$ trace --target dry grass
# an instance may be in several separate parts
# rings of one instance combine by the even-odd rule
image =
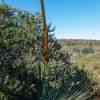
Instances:
[[[100,84],[100,44],[99,46],[100,42],[100,41],[95,41],[97,42],[93,41],[85,41],[79,40],[78,42],[73,40],[67,40],[67,44],[65,41],[62,46],[63,46],[63,50],[66,51],[70,52],[72,56],[72,62],[77,65],[78,65],[80,69],[84,69],[88,74],[89,72],[89,77],[92,77],[90,78]],[[83,54],[79,52],[76,52],[73,50],[77,49],[81,51],[81,50],[85,48],[93,48],[95,51],[95,53],[85,54]],[[70,44],[70,41],[74,43],[74,45],[67,45],[69,41]],[[92,45],[89,44],[91,43]]]

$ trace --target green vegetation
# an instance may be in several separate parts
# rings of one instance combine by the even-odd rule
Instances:
[[[63,49],[60,43],[55,38],[53,34],[54,32],[54,28],[51,28],[51,25],[48,25],[49,33],[49,61],[48,65],[44,65],[43,62],[42,36],[43,34],[43,22],[42,18],[40,14],[36,16],[28,12],[24,11],[20,11],[14,8],[12,8],[7,5],[2,5],[1,4],[0,9],[3,9],[5,13],[2,12],[0,18],[0,100],[67,100],[87,100],[93,91],[92,88],[91,80],[88,78],[88,74],[84,71],[79,69],[78,66],[74,67],[74,66],[76,66],[71,63],[71,58],[69,54],[71,52],[64,52],[62,51]]]
[[[82,51],[83,54],[88,54],[91,53],[89,54],[94,53],[94,49],[92,48],[84,48]]]

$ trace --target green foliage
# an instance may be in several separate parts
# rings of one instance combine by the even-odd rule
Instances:
[[[94,53],[96,51],[92,48],[84,48],[82,51],[83,54],[87,54]]]
[[[63,48],[61,46],[55,38],[53,34],[54,34],[54,29],[56,28],[51,28],[51,25],[48,25],[49,37],[49,64],[44,66],[43,61],[43,53],[42,42],[43,36],[42,38],[43,33],[42,28],[43,30],[43,21],[41,15],[35,16],[25,11],[20,11],[10,7],[6,5],[2,5],[4,6],[0,6],[0,7],[6,11],[6,13],[2,13],[0,17],[0,100],[36,100],[40,98],[41,95],[41,100],[67,100],[65,99],[73,100],[77,100],[76,97],[77,97],[81,94],[90,89],[90,87],[88,87],[89,81],[85,73],[76,69],[73,69],[71,66],[70,57],[68,53],[62,52],[61,48]],[[68,99],[70,98],[75,98],[73,99]],[[42,91],[42,96],[41,94]]]
[[[49,80],[45,81],[47,80],[43,81],[44,87],[44,89],[41,100],[82,100],[80,99],[85,100],[87,100],[88,96],[90,96],[91,91],[92,93],[91,83],[89,79],[88,80],[87,75],[84,71],[80,70],[79,70],[75,67],[74,69],[72,68],[68,70],[68,69],[65,71],[64,76],[57,77],[53,80],[47,79]],[[50,65],[49,66],[50,68]],[[50,75],[49,76],[50,78]]]
[[[8,98],[8,96],[4,94],[4,93],[0,91],[0,100],[7,100]]]
[[[22,100],[22,98],[27,98],[24,100],[30,100],[38,98],[38,94],[39,95],[41,94],[37,91],[41,91],[41,83],[34,75],[34,71],[30,70],[32,69],[32,56],[34,49],[34,45],[36,37],[35,28],[35,17],[27,12],[23,11],[19,11],[10,7],[6,5],[2,5],[4,6],[0,6],[2,9],[6,10],[6,13],[2,13],[0,17],[0,88],[1,98],[0,100],[5,100],[6,97],[7,99],[8,100]]]

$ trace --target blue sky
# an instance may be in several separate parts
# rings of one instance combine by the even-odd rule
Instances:
[[[57,38],[74,38],[91,39],[100,39],[100,0],[44,0],[45,2],[46,13],[47,17],[48,23],[52,23],[56,28],[55,34]],[[39,0],[5,0],[7,3],[13,5],[13,6],[23,10],[27,10],[33,13],[38,12],[40,8],[39,4]]]

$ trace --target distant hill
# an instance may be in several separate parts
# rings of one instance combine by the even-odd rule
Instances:
[[[65,45],[77,45],[75,44],[79,45],[82,44],[80,45],[92,44],[96,45],[100,45],[100,40],[91,40],[79,39],[60,39],[58,40],[60,44]]]

